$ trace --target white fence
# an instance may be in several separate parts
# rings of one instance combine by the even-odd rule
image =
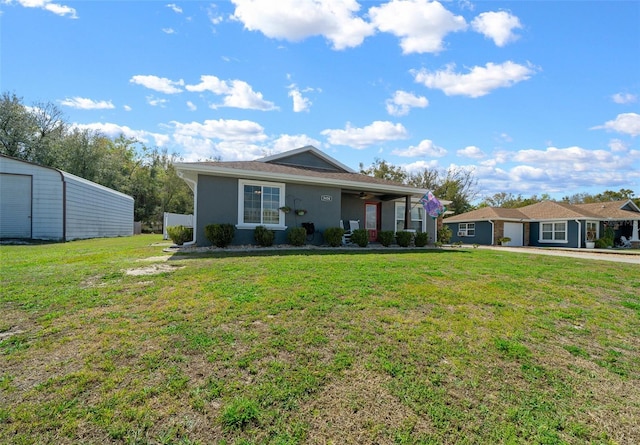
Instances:
[[[181,225],[187,227],[193,228],[193,214],[185,215],[181,214],[169,213],[165,212],[163,220],[163,239],[169,239],[167,232],[167,227],[172,226],[176,226]]]

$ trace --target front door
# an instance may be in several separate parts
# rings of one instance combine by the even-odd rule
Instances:
[[[380,203],[365,203],[365,228],[369,234],[369,241],[373,242],[377,241],[378,236],[378,232],[380,229],[380,211],[381,207]]]

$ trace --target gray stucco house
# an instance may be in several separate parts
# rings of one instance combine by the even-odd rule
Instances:
[[[288,228],[305,226],[313,228],[307,239],[309,244],[324,244],[322,233],[327,228],[340,226],[341,220],[347,229],[349,220],[359,220],[359,227],[368,230],[371,241],[376,241],[379,230],[411,230],[430,233],[430,240],[436,239],[436,221],[427,215],[418,201],[428,190],[359,174],[311,145],[252,161],[175,163],[179,176],[188,183],[194,194],[194,243],[200,246],[210,245],[203,230],[207,224],[235,224],[236,230],[233,245],[254,244],[253,234],[256,226],[264,226],[276,232],[275,244],[286,244]],[[284,212],[281,207],[289,207],[292,211]]]
[[[515,209],[488,207],[478,209],[443,219],[443,223],[451,229],[453,235],[451,241],[471,244],[490,245],[498,244],[501,237],[511,237],[510,246],[562,247],[578,248],[586,246],[587,240],[601,238],[606,227],[610,227],[614,230],[617,243],[624,236],[636,247],[640,247],[639,229],[640,217],[640,208],[631,200],[616,201],[574,205],[562,202],[546,201]]]

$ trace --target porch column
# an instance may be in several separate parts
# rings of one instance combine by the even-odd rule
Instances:
[[[412,196],[408,195],[405,198],[405,206],[404,229],[406,230],[410,228],[411,216],[411,197]]]
[[[633,224],[632,235],[630,241],[636,241],[636,242],[640,241],[640,239],[638,233],[639,226],[638,225],[638,220],[633,220]]]

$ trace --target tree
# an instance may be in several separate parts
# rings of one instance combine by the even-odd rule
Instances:
[[[518,208],[526,206],[551,199],[551,197],[547,194],[542,194],[539,198],[537,195],[533,195],[529,198],[523,198],[521,194],[516,196],[511,193],[504,192],[500,192],[485,198],[478,207],[486,207],[484,206],[507,208]]]
[[[362,163],[360,163],[360,173],[377,178],[403,183],[407,180],[407,172],[401,167],[390,164],[383,160],[376,158],[374,163],[369,168],[365,169]]]
[[[634,199],[634,191],[629,189],[621,189],[618,191],[605,190],[604,192],[593,195],[586,193],[580,193],[565,197],[561,200],[572,204],[591,203],[614,201],[618,201]]]
[[[472,170],[459,167],[450,167],[444,174],[436,170],[430,170],[426,169],[420,172],[409,175],[408,183],[414,186],[431,190],[439,199],[451,201],[451,204],[447,206],[449,210],[453,210],[456,214],[463,213],[472,209],[472,201],[478,196],[477,185],[477,181]]]
[[[30,160],[30,156],[32,136],[35,130],[36,124],[33,117],[23,105],[21,98],[5,91],[0,99],[0,153],[16,158],[24,160]]]

